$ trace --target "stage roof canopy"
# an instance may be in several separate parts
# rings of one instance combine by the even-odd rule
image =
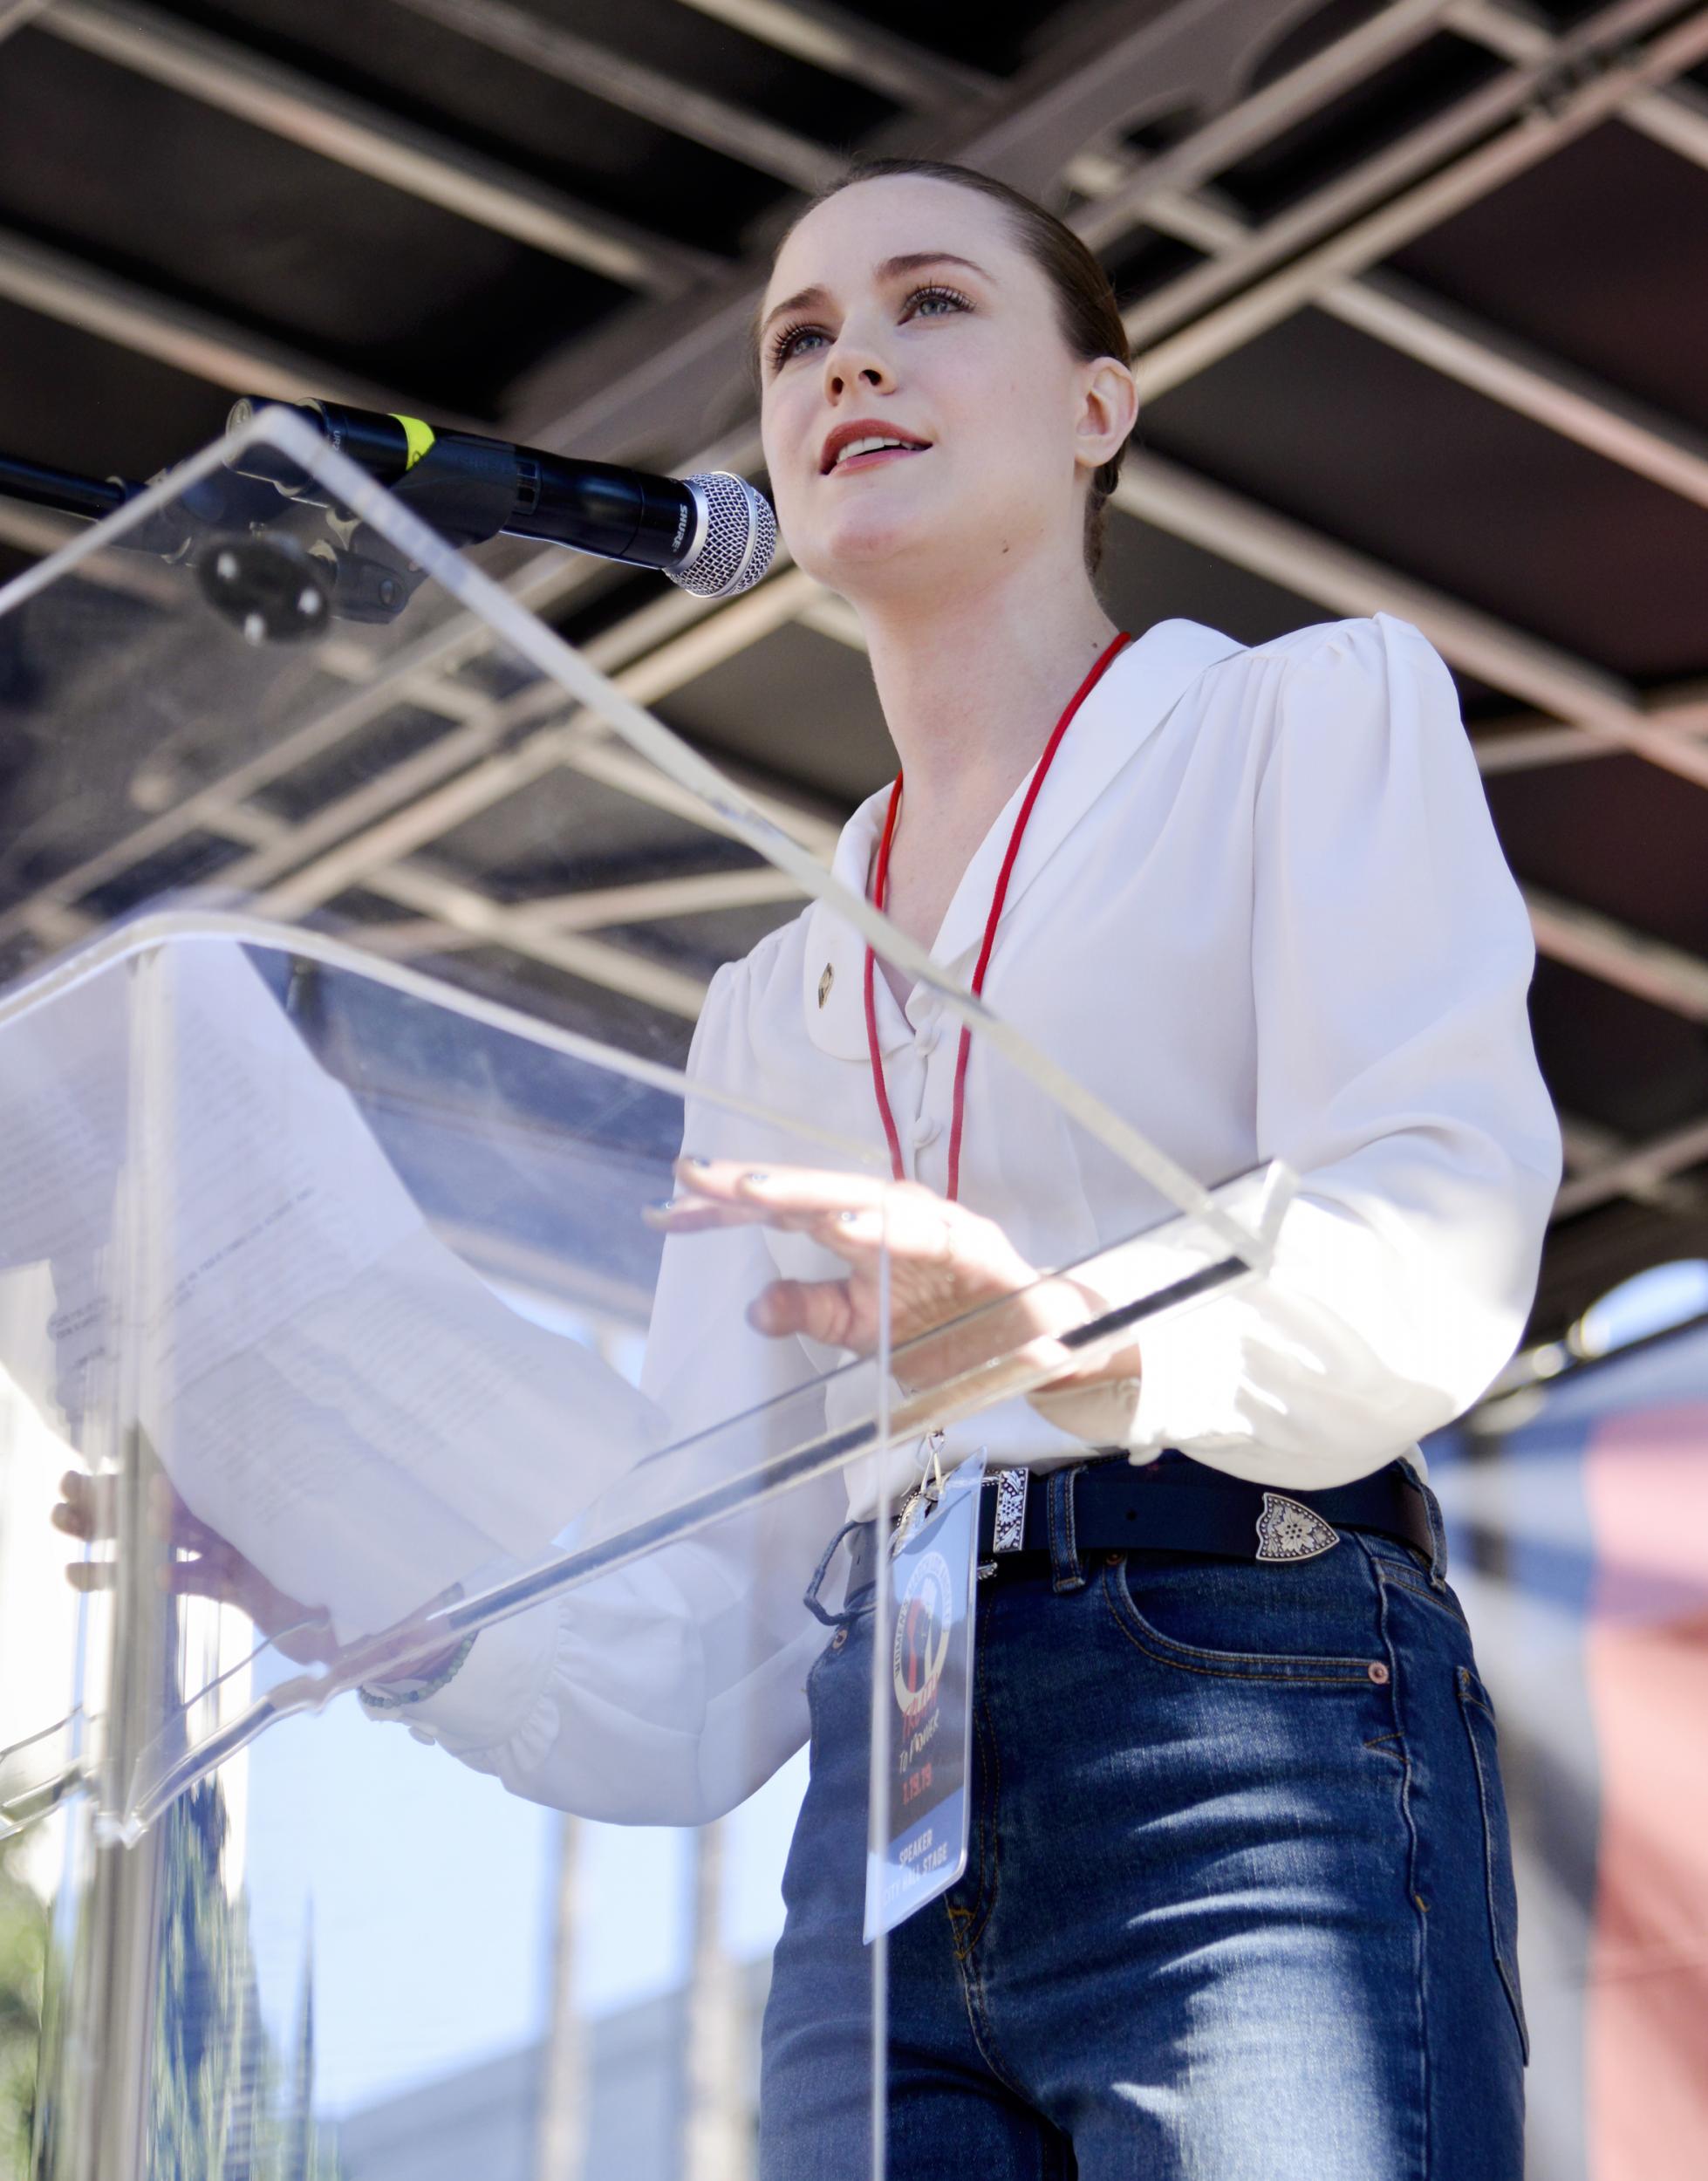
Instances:
[[[1534,1025],[1569,1152],[1533,1333],[1552,1338],[1618,1278],[1708,1246],[1708,7],[1662,0],[1534,9],[1500,0],[0,0],[0,445],[39,462],[143,478],[218,435],[233,395],[328,396],[646,468],[762,469],[743,349],[770,242],[792,209],[857,152],[925,152],[989,168],[1061,208],[1110,266],[1133,335],[1147,410],[1113,523],[1105,591],[1126,626],[1185,614],[1256,642],[1310,621],[1387,610],[1422,626],[1454,668],[1498,828],[1530,903],[1540,950]],[[219,781],[216,752],[185,759],[162,822],[157,767],[134,796],[135,854],[69,803],[0,819],[0,971],[8,974],[148,899],[220,881],[268,828],[279,882],[374,947],[608,1037],[683,1050],[705,980],[797,906],[749,855],[625,783],[536,771],[516,790],[470,726],[486,697],[466,654],[438,677],[416,672],[313,763],[249,769],[240,795],[188,799]],[[788,566],[747,599],[708,607],[651,578],[564,557],[550,616],[819,847],[892,763],[851,615]],[[0,580],[65,539],[68,523],[0,498]],[[24,776],[0,686],[0,780]]]

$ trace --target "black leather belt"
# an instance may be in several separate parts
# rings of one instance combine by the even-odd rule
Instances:
[[[1393,1536],[1433,1561],[1435,1541],[1424,1491],[1408,1467],[1397,1461],[1368,1478],[1323,1491],[1285,1493],[1247,1482],[1174,1453],[1138,1466],[1117,1457],[1074,1466],[1066,1472],[1004,1469],[987,1477],[981,1496],[978,1553],[981,1566],[1002,1566],[1011,1555],[1049,1554],[1052,1480],[1062,1478],[1070,1494],[1073,1546],[1081,1555],[1162,1549],[1283,1565],[1313,1558],[1338,1544],[1342,1529],[1369,1529]],[[850,1535],[850,1595],[871,1580],[875,1525],[866,1524]]]

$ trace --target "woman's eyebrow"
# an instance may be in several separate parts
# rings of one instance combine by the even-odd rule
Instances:
[[[955,253],[945,250],[930,250],[908,253],[891,257],[877,268],[880,277],[887,278],[933,263],[951,263],[960,265],[987,278],[991,277],[984,269],[974,262]]]
[[[927,265],[944,263],[960,265],[987,279],[992,277],[974,261],[947,250],[923,250],[896,255],[880,263],[876,271],[881,279],[889,279]],[[792,311],[821,305],[829,300],[829,291],[821,285],[812,285],[778,303],[767,313],[759,330],[762,336],[775,318]]]
[[[789,312],[821,304],[829,300],[829,291],[822,286],[815,285],[803,290],[780,302],[765,316],[759,328],[761,336],[776,318]]]

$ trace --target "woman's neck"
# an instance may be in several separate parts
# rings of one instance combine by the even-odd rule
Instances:
[[[889,864],[886,909],[897,926],[922,946],[931,947],[967,865],[1015,789],[1038,760],[1063,707],[1117,632],[1080,570],[1070,579],[999,583],[953,600],[860,602],[879,701],[902,764],[906,787]],[[883,973],[905,1007],[912,979],[885,960]]]
[[[974,844],[1042,752],[1062,707],[1117,632],[1082,572],[1075,570],[1051,582],[1033,571],[944,599],[862,601],[860,609],[879,701],[906,779],[905,810],[914,838],[946,822],[980,820]]]

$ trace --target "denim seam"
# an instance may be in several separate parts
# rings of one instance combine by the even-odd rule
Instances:
[[[997,1738],[988,1711],[987,1651],[983,1642],[975,1644],[973,1724],[978,1746],[986,1761],[992,1786],[987,1808],[981,1799],[975,1799],[979,1862],[974,1909],[966,1911],[951,1908],[951,1932],[957,1959],[963,1962],[971,1955],[987,1927],[995,1903],[999,1877],[1001,1767]],[[993,1598],[985,1609],[986,1640],[996,1601]]]
[[[969,1958],[957,1955],[957,1967],[973,2041],[982,2061],[996,2081],[1028,2108],[1031,2101],[1023,2085],[1017,2081],[995,2049],[995,2040],[985,2000],[983,1980],[976,1964]]]
[[[988,1713],[987,1650],[980,1645],[975,1654],[975,1717],[981,1747],[987,1750],[991,1784],[987,1810],[980,1813],[979,1880],[975,1923],[962,1942],[951,1928],[953,1954],[974,2044],[994,2076],[1022,2102],[1028,2102],[1026,2092],[998,2055],[994,2033],[986,2005],[983,1981],[974,1952],[994,1912],[999,1888],[1001,1768],[998,1739]]]
[[[952,1931],[957,1959],[964,1961],[973,1953],[988,1923],[994,1898],[995,1812],[979,1809],[976,1831],[978,1863],[974,1890],[974,1905],[969,1910],[952,1909]],[[992,1736],[980,1706],[975,1706],[974,1725],[978,1742],[994,1774],[997,1760]]]
[[[1462,1628],[1468,1626],[1462,1610],[1438,1590],[1424,1582],[1413,1581],[1385,1562],[1378,1561],[1376,1564],[1379,1581],[1404,1590],[1424,1602],[1447,1612]]]
[[[1104,1600],[1119,1631],[1142,1653],[1178,1670],[1213,1678],[1236,1678],[1259,1682],[1288,1682],[1349,1687],[1370,1685],[1369,1661],[1329,1657],[1320,1661],[1299,1655],[1278,1654],[1272,1660],[1262,1654],[1216,1653],[1176,1644],[1155,1630],[1115,1588],[1113,1568],[1105,1568]],[[1143,1640],[1129,1619],[1151,1640]],[[1197,1660],[1219,1660],[1226,1663],[1199,1665]]]
[[[1399,1781],[1399,1800],[1406,1843],[1406,1888],[1414,1921],[1418,2033],[1419,2112],[1422,2158],[1417,2171],[1425,2178],[1431,2173],[1431,2078],[1428,1997],[1428,1916],[1418,1904],[1420,1896],[1418,1879],[1419,1836],[1411,1799],[1412,1772],[1409,1759],[1404,1764]],[[1377,1594],[1380,1631],[1390,1669],[1389,1693],[1397,1721],[1400,1719],[1402,1685],[1393,1641],[1388,1624],[1388,1593],[1378,1583]],[[1403,1753],[1405,1746],[1402,1722],[1397,1736]]]
[[[1477,1786],[1479,1820],[1483,1837],[1485,1893],[1492,1953],[1514,2023],[1527,2065],[1529,2058],[1529,2036],[1513,1966],[1503,1950],[1495,1904],[1495,1832],[1483,1755],[1466,1719],[1465,1727]],[[1462,1717],[1468,1710],[1480,1711],[1493,1733],[1499,1732],[1493,1707],[1478,1694],[1467,1669],[1460,1667],[1455,1676]]]

